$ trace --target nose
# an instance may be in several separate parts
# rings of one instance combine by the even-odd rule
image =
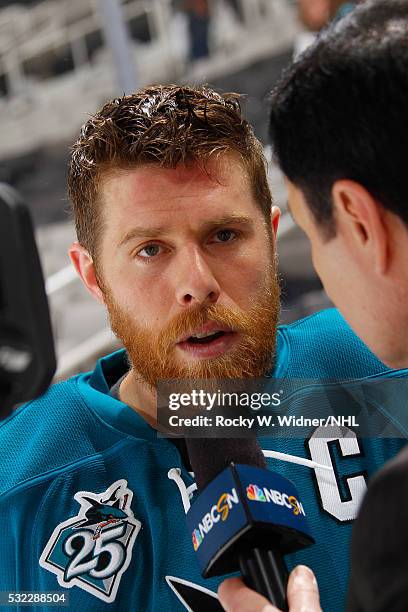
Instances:
[[[182,261],[177,262],[176,287],[176,297],[177,301],[181,306],[186,307],[215,303],[219,298],[221,290],[219,285],[210,268],[203,257],[198,248],[187,248],[182,255]]]

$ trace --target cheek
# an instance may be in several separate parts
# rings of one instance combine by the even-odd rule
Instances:
[[[168,288],[166,283],[161,275],[152,279],[152,275],[136,275],[132,264],[122,264],[112,265],[106,275],[108,287],[117,305],[137,322],[142,325],[150,325],[156,320],[163,320],[168,310]]]
[[[225,284],[225,286],[221,287],[228,296],[241,307],[245,308],[249,307],[253,297],[261,290],[264,284],[266,277],[265,269],[260,270],[260,269],[254,267],[247,269],[241,269],[239,273],[236,271],[233,281]]]
[[[319,247],[312,241],[311,242],[311,258],[313,266],[316,272],[322,281],[323,283],[323,279],[322,276],[324,275],[324,271],[322,270],[321,259],[321,255]]]
[[[320,279],[324,287],[326,292],[331,300],[334,301],[334,297],[342,287],[339,287],[338,277],[339,275],[338,267],[333,259],[333,255],[330,255],[323,247],[312,244],[311,257],[312,255],[312,262],[316,272]]]
[[[348,259],[347,254],[339,249],[327,246],[323,246],[314,250],[313,257],[313,262],[317,273],[329,298],[333,303],[342,313],[346,318],[350,317],[352,310],[352,306],[355,302],[360,291],[360,284],[356,279],[352,264]]]
[[[276,267],[274,250],[272,244],[263,242],[241,253],[239,260],[235,262],[235,265],[231,267],[230,274],[225,278],[226,282],[226,286],[229,286],[232,292],[241,297],[241,302],[244,295],[250,298],[256,293],[262,289],[266,280],[269,276],[270,266]]]

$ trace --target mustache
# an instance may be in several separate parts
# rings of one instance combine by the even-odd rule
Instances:
[[[239,309],[234,310],[228,307],[217,304],[213,304],[209,306],[200,306],[185,313],[180,313],[162,330],[157,339],[159,350],[165,353],[169,352],[180,337],[186,336],[191,332],[209,321],[225,326],[229,327],[237,332],[250,333],[253,329],[254,323],[260,319],[269,315],[269,308],[264,309],[257,307],[252,308],[248,311],[244,311]]]

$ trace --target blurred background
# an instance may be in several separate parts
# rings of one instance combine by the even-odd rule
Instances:
[[[308,242],[286,212],[286,195],[281,175],[270,159],[267,137],[268,94],[285,66],[314,39],[315,33],[333,19],[340,19],[355,3],[335,0],[0,0],[0,181],[7,182],[20,191],[29,206],[33,219],[49,298],[58,358],[57,379],[91,368],[98,357],[117,346],[108,326],[104,309],[87,294],[70,265],[66,250],[74,237],[66,191],[66,169],[70,146],[78,136],[80,125],[107,100],[151,83],[206,83],[220,91],[235,91],[245,94],[243,110],[265,147],[272,191],[275,201],[283,211],[278,247],[283,290],[282,321],[288,322],[330,305],[311,264]]]

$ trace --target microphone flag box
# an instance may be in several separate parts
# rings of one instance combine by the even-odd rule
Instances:
[[[237,571],[239,570],[239,554],[246,550],[251,550],[256,547],[277,550],[284,554],[294,552],[314,543],[308,523],[305,510],[295,486],[291,481],[269,470],[251,466],[231,463],[200,492],[187,514],[187,524],[203,577],[207,578]]]

